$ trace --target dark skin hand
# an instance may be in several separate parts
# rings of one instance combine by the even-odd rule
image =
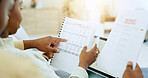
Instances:
[[[49,36],[50,37],[46,37],[34,40],[26,40],[22,41],[24,42],[24,48],[26,49],[35,48],[39,50],[40,51],[44,52],[43,55],[46,55],[49,59],[52,58],[53,54],[54,53],[58,53],[61,51],[57,49],[57,45],[58,46],[60,42],[65,42],[68,40],[64,39],[51,37]]]
[[[97,49],[97,45],[95,45],[90,51],[86,52],[87,48],[87,46],[85,46],[81,52],[80,57],[79,61],[80,59],[79,63],[79,66],[85,69],[86,70],[91,64],[95,62],[99,53],[100,53],[98,47]]]
[[[126,69],[124,73],[123,78],[143,78],[142,70],[140,68],[138,64],[136,64],[136,66],[134,70],[133,69],[133,63],[132,62],[128,62]]]

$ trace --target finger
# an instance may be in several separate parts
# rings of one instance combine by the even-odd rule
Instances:
[[[83,53],[87,51],[87,46],[84,46],[83,50],[81,52]]]
[[[55,48],[57,48],[58,45],[56,43],[52,43],[50,46],[50,47]]]
[[[62,42],[67,42],[67,39],[63,39],[59,38],[59,41]]]
[[[98,55],[100,52],[98,48],[97,47],[96,52],[97,58],[98,56]]]
[[[49,47],[48,48],[48,52],[57,53],[61,52],[60,51],[60,50],[55,48]]]
[[[54,46],[56,45],[52,44],[48,46],[53,48],[54,48]]]
[[[130,61],[129,61],[126,67],[126,70],[131,71],[133,70],[133,63]]]
[[[59,45],[60,42],[58,41],[53,42],[55,43],[51,43],[54,44],[55,46]]]
[[[50,60],[52,58],[53,54],[54,53],[47,53],[45,54]]]
[[[98,54],[100,53],[100,52],[98,48],[96,50],[97,55]]]
[[[98,55],[98,51],[97,50],[93,52],[91,52],[94,56],[96,59]]]
[[[60,42],[56,42],[55,45],[59,45]]]
[[[49,53],[48,57],[49,55],[49,59],[52,58],[53,58],[53,53]]]
[[[49,52],[45,52],[42,54],[48,57]]]
[[[57,48],[57,45],[56,45],[52,48]]]
[[[49,61],[49,56],[48,58],[47,53],[43,53],[43,57],[48,61]]]
[[[92,52],[96,51],[97,47],[97,44],[95,44],[95,46],[89,51]]]
[[[94,56],[95,59],[97,56],[96,52],[91,52]]]
[[[43,55],[46,55],[46,52],[44,52]]]
[[[136,66],[134,70],[138,70],[139,71],[140,70],[141,72],[141,69],[139,65],[137,63]]]

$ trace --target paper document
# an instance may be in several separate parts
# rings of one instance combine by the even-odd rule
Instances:
[[[114,76],[121,78],[125,70],[126,66],[128,62],[128,61],[132,61],[135,67],[140,51],[142,45],[144,40],[147,28],[148,21],[147,23],[148,18],[147,15],[148,13],[144,11],[128,11],[120,13],[111,32],[105,45],[98,59],[97,60],[97,66],[101,69],[109,73]]]
[[[82,48],[83,50],[84,45],[87,45],[89,48],[90,42],[91,44],[93,37],[94,39],[94,29],[93,25],[87,22],[74,19],[70,18],[68,18],[66,17],[63,23],[63,26],[59,35],[61,39],[62,38],[69,40],[66,42],[60,43],[58,47],[58,48],[61,52],[57,54],[56,53],[54,57],[53,57],[51,65],[61,70],[65,71],[69,73],[72,73],[74,69],[78,66],[79,62],[79,56],[81,52]]]

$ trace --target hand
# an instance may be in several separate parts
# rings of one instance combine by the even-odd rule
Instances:
[[[123,78],[143,78],[143,75],[141,70],[138,64],[136,64],[136,67],[133,71],[133,63],[132,62],[128,62],[126,69],[124,73]]]
[[[58,53],[61,52],[57,49],[56,49],[60,42],[66,42],[67,40],[59,38],[49,37],[46,37],[42,38],[35,40],[36,46],[37,49],[44,52],[49,52]],[[52,50],[53,49],[55,50]]]
[[[84,47],[82,51],[81,50],[80,59],[79,66],[85,69],[86,70],[91,64],[95,62],[98,55],[100,53],[98,47],[97,49],[97,45],[96,45],[88,52],[86,52],[87,48],[87,46]]]
[[[58,46],[60,42],[66,42],[67,40],[59,38],[49,37],[45,37],[43,38],[42,38],[34,40],[24,40],[24,48],[26,49],[35,48],[41,51],[46,52],[58,53],[61,52],[57,49],[57,45]]]

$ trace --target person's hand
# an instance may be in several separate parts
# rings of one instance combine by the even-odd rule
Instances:
[[[60,42],[65,42],[68,40],[64,39],[51,37],[49,36],[50,37],[46,37],[38,39],[35,40],[36,46],[37,49],[44,52],[49,52],[58,53],[61,52],[57,49],[56,49]]]
[[[24,40],[24,48],[26,49],[35,48],[43,52],[48,52],[46,53],[50,52],[54,53],[58,53],[61,51],[57,49],[57,45],[58,46],[60,42],[65,42],[68,40],[64,39],[51,37],[49,36],[50,37],[46,37],[34,40]]]
[[[87,48],[87,46],[84,47],[82,51],[81,50],[80,59],[79,66],[85,69],[86,70],[91,64],[95,62],[98,55],[100,53],[98,47],[97,49],[97,45],[96,45],[88,52],[86,52]]]
[[[133,71],[133,63],[132,62],[128,62],[128,65],[127,63],[126,69],[123,75],[123,78],[143,78],[142,70],[140,68],[138,64],[136,64],[136,67]]]

